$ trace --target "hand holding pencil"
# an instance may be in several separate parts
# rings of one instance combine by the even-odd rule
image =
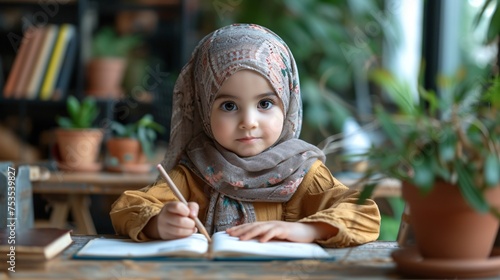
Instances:
[[[179,200],[180,201],[186,205],[188,205],[188,203],[183,196],[160,163],[159,165],[158,163],[157,168],[164,179],[166,180],[167,184],[175,195]],[[211,239],[208,233],[202,223],[198,218],[199,217],[194,217],[193,219],[199,231],[206,237],[209,242],[211,242]]]

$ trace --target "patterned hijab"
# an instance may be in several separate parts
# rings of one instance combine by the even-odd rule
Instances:
[[[299,139],[302,119],[302,108],[298,72],[293,56],[284,41],[271,31],[255,24],[233,24],[217,30],[203,38],[195,49],[190,60],[180,73],[174,88],[172,121],[170,143],[163,164],[168,171],[178,164],[183,164],[205,181],[205,192],[210,200],[206,222],[207,230],[211,233],[224,230],[235,225],[257,221],[252,202],[275,202],[279,203],[288,201],[294,193],[312,164],[318,159],[324,161],[324,154],[320,149]],[[260,154],[249,157],[240,157],[222,147],[214,140],[210,124],[210,112],[216,96],[224,81],[233,74],[243,69],[255,71],[267,79],[282,102],[285,115],[282,133],[275,144]]]

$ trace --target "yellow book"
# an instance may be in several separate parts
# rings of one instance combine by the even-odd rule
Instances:
[[[54,92],[56,84],[61,68],[61,67],[69,40],[73,35],[74,37],[75,30],[74,26],[69,24],[62,24],[58,35],[56,41],[49,63],[43,82],[40,93],[40,100],[49,100]]]

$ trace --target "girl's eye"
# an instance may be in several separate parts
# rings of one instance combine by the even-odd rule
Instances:
[[[237,109],[237,107],[235,103],[231,102],[225,102],[221,104],[220,107],[223,111],[233,111]]]
[[[267,110],[271,108],[274,104],[273,101],[269,100],[262,100],[260,101],[258,106],[263,109]]]

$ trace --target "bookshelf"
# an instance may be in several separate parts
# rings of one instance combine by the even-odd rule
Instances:
[[[194,46],[193,42],[189,42],[189,33],[196,11],[187,11],[188,1],[176,0],[161,1],[131,0],[107,0],[103,1],[91,0],[41,1],[0,1],[0,36],[5,39],[0,42],[0,125],[5,124],[25,143],[41,149],[42,159],[50,158],[50,147],[41,142],[46,131],[56,127],[55,116],[65,114],[65,96],[72,95],[82,98],[86,96],[87,87],[86,64],[90,58],[89,48],[92,41],[92,37],[101,27],[108,26],[118,27],[119,18],[135,20],[129,16],[142,12],[156,21],[142,20],[146,30],[141,30],[143,47],[138,51],[147,54],[149,61],[139,54],[132,69],[128,69],[124,81],[124,97],[120,99],[98,99],[101,111],[99,122],[107,118],[125,122],[135,121],[147,112],[152,113],[157,121],[165,126],[167,132],[159,137],[161,141],[168,141],[168,130],[170,126],[171,94],[175,78]],[[40,98],[29,99],[22,96],[18,98],[6,98],[3,90],[11,72],[19,46],[5,38],[20,38],[29,22],[35,22],[42,26],[51,24],[59,26],[64,23],[69,23],[75,27],[77,47],[68,87],[60,99],[41,100]],[[150,75],[149,79],[131,78],[137,70]],[[147,94],[137,94],[138,90],[146,89]]]

